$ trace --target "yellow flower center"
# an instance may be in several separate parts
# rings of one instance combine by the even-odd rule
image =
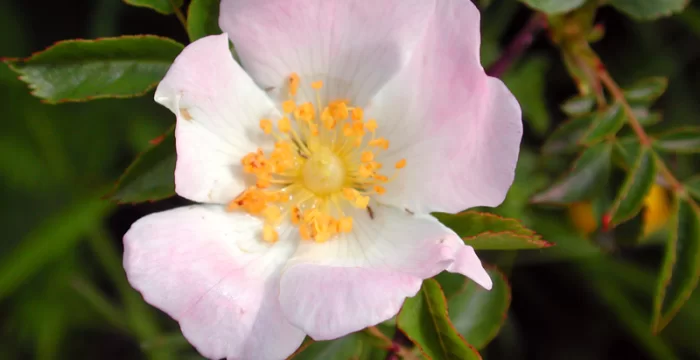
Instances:
[[[345,165],[341,159],[328,147],[322,147],[314,153],[305,163],[302,171],[303,183],[308,190],[318,195],[329,195],[341,191],[346,179],[346,170]]]
[[[342,211],[350,206],[370,211],[369,206],[370,197],[386,193],[384,185],[393,178],[382,174],[383,164],[376,160],[376,152],[388,150],[389,141],[376,135],[378,127],[376,120],[372,119],[365,120],[363,109],[341,99],[331,101],[325,106],[321,103],[320,90],[324,85],[320,80],[310,84],[316,93],[316,105],[309,102],[297,104],[295,98],[302,81],[296,73],[288,77],[289,100],[282,103],[283,116],[279,119],[260,119],[260,130],[276,139],[274,148],[267,153],[261,149],[246,155],[241,159],[244,172],[254,175],[256,182],[228,204],[229,211],[240,209],[252,214],[263,217],[265,221],[261,236],[265,241],[273,242],[278,240],[277,228],[285,219],[297,226],[302,239],[323,242],[338,234],[351,232],[353,228],[353,219]],[[394,165],[395,171],[406,166],[406,160],[402,159]]]

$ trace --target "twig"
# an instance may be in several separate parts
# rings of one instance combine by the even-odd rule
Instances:
[[[535,13],[530,19],[526,25],[522,28],[511,42],[507,46],[500,56],[486,71],[487,74],[494,77],[501,77],[525,51],[532,43],[539,32],[544,29],[547,24],[546,16],[540,13]]]
[[[171,5],[176,16],[186,31],[187,31],[188,27],[186,18],[180,9],[175,3],[174,0],[168,0]]]
[[[412,344],[398,328],[396,330],[392,339],[390,339],[375,327],[373,326],[366,329],[372,335],[380,339],[386,343],[388,353],[385,359],[388,360],[397,360],[402,359],[413,360],[417,358],[409,348]]]
[[[600,80],[613,97],[617,101],[621,104],[627,116],[628,123],[640,142],[641,146],[650,148],[653,142],[646,133],[636,116],[632,108],[627,101],[622,90],[610,75],[600,59],[598,59],[597,73]],[[681,182],[675,177],[661,157],[655,156],[659,172],[676,195],[683,198],[688,201],[689,205],[697,211],[700,211],[700,206],[689,196]]]
[[[627,101],[623,92],[604,67],[602,64],[598,68],[598,76],[610,93],[622,106],[627,116],[628,122],[639,140],[641,145],[645,147],[650,147],[652,142],[637,118],[633,110]],[[658,160],[659,165],[659,169],[662,175],[674,191],[682,191],[683,187],[682,185],[669,170],[663,161]]]

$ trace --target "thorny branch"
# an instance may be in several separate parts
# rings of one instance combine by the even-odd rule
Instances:
[[[628,123],[639,140],[642,147],[651,147],[652,142],[637,118],[632,108],[627,101],[623,92],[608,72],[600,59],[598,59],[599,65],[597,71],[598,77],[602,83],[610,93],[614,99],[621,104],[627,116]],[[700,207],[687,193],[683,185],[672,173],[661,157],[655,156],[659,171],[668,184],[671,189],[678,196],[686,199],[689,203],[696,211],[700,211]]]
[[[501,77],[513,64],[529,47],[533,42],[536,36],[546,27],[547,23],[545,15],[541,13],[535,13],[527,23],[507,46],[498,59],[490,66],[486,70],[487,74],[494,77]]]

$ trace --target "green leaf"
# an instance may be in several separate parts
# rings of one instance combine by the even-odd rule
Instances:
[[[644,200],[655,181],[656,173],[656,163],[652,152],[648,147],[643,147],[638,154],[637,159],[634,165],[628,173],[626,179],[613,204],[609,213],[611,217],[611,225],[614,226],[630,219],[637,215],[644,205]]]
[[[624,95],[627,100],[631,102],[640,102],[649,104],[652,103],[660,97],[666,90],[668,86],[668,79],[664,77],[651,77],[639,81],[624,90]]]
[[[535,249],[545,248],[554,245],[546,241],[542,240],[540,236],[533,231],[523,226],[518,220],[503,218],[497,215],[472,211],[469,211],[457,214],[434,214],[443,224],[455,231],[458,235],[464,239],[465,244],[469,245],[478,250],[512,250]]]
[[[649,109],[645,107],[634,107],[633,112],[638,121],[642,126],[646,127],[657,124],[662,121],[663,117],[661,112],[657,111],[649,111]]]
[[[126,3],[133,6],[142,7],[146,7],[154,10],[162,14],[172,14],[176,8],[180,8],[183,4],[183,0],[122,0]]]
[[[286,360],[346,360],[350,359],[359,360],[383,360],[386,356],[387,350],[371,345],[377,341],[369,338],[371,337],[362,331],[347,335],[339,339],[327,341],[316,341],[308,340],[308,344],[303,345],[300,349]]]
[[[545,154],[554,154],[559,153],[572,152],[578,148],[580,143],[581,138],[585,135],[594,118],[593,114],[586,115],[569,120],[560,125],[547,139],[542,148],[542,152]]]
[[[49,218],[37,227],[12,251],[6,254],[0,262],[0,299],[4,298],[11,293],[25,281],[49,263],[59,259],[74,248],[81,238],[106,216],[113,207],[111,203],[100,199],[96,194],[85,198],[77,200],[73,205]]]
[[[582,154],[575,162],[571,171],[558,181],[551,187],[543,192],[535,195],[531,201],[534,203],[565,204],[593,198],[601,189],[605,187],[611,170],[611,159],[612,145],[609,143],[600,143],[585,150]]]
[[[672,223],[673,227],[666,245],[666,254],[664,258],[654,301],[654,311],[652,324],[654,332],[658,333],[671,321],[694,290],[700,277],[700,209],[690,200],[680,198],[678,202],[678,208]]]
[[[536,10],[542,11],[548,14],[557,14],[567,12],[574,9],[579,7],[584,4],[585,0],[519,0],[522,2]]]
[[[640,150],[640,144],[638,139],[634,136],[629,136],[631,137],[618,138],[614,144],[613,153],[613,158],[616,163],[620,166],[625,169],[629,169],[633,167],[637,158],[636,157]]]
[[[222,32],[219,26],[218,21],[219,16],[220,0],[192,0],[188,8],[187,31],[191,41],[210,35],[221,34]]]
[[[154,87],[164,76],[175,58],[184,47],[180,44],[170,39],[149,35],[142,36],[126,36],[93,40],[72,40],[60,42],[26,59],[9,59],[5,61],[12,69],[20,74],[20,79],[29,84],[34,95],[52,103],[67,101],[81,101],[111,97],[123,98],[142,95]]]
[[[621,106],[619,103],[615,103],[602,112],[597,113],[589,129],[581,140],[581,143],[588,144],[593,144],[603,140],[607,137],[614,135],[624,126],[626,118]]]
[[[482,349],[497,335],[503,324],[511,301],[511,293],[510,286],[502,273],[494,268],[486,268],[493,283],[493,287],[490,291],[484,289],[472,281],[464,278],[467,283],[463,291],[449,298],[448,305],[451,320],[457,331],[461,333],[468,342],[478,349]]]
[[[110,197],[112,199],[120,203],[134,203],[161,200],[175,195],[174,173],[176,160],[174,131],[172,127],[159,141],[137,157],[126,170],[118,182]]]
[[[618,10],[637,20],[652,20],[664,16],[669,16],[675,12],[679,12],[685,8],[690,1],[686,0],[609,0],[609,4],[613,6]]]
[[[699,200],[700,200],[700,175],[696,175],[685,181],[684,182],[684,186],[687,192],[694,197]]]
[[[521,105],[523,113],[529,125],[536,134],[540,135],[544,135],[550,127],[550,118],[546,103],[544,88],[546,71],[549,69],[549,60],[545,57],[531,57],[512,71],[510,71],[504,76],[503,80]]]
[[[671,130],[660,135],[656,139],[653,144],[655,148],[661,151],[677,153],[695,153],[700,152],[700,127],[685,127]]]
[[[462,359],[466,360],[473,359],[481,359],[479,353],[470,345],[466,342],[453,326],[448,315],[447,302],[438,282],[433,279],[428,279],[423,282],[422,288],[415,297],[407,299],[397,317],[397,326],[421,351],[428,359]]]
[[[560,106],[561,110],[566,114],[571,117],[578,117],[590,113],[594,107],[596,103],[595,97],[591,95],[579,95],[568,99]]]

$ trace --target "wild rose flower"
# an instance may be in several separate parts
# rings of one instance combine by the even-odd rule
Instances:
[[[175,173],[177,194],[200,204],[149,215],[136,222],[125,236],[124,264],[130,282],[148,301],[178,321],[186,338],[206,357],[234,359],[282,359],[296,350],[307,334],[317,340],[333,339],[387,320],[398,312],[405,298],[416,294],[423,280],[445,270],[466,275],[488,290],[492,284],[475,253],[455,233],[430,216],[430,212],[456,212],[470,207],[500,205],[513,179],[522,131],[520,106],[501,81],[487,76],[479,62],[479,13],[469,0],[223,0],[219,23],[226,34],[203,38],[185,47],[159,86],[154,99],[176,114],[177,163]],[[229,36],[247,73],[235,62],[229,50]]]

